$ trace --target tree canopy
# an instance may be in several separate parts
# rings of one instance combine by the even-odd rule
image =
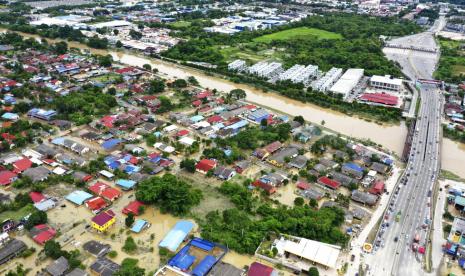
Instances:
[[[202,197],[202,192],[198,189],[194,189],[191,185],[171,174],[166,174],[160,177],[152,177],[142,182],[137,186],[136,193],[136,198],[144,203],[153,204],[160,208],[161,212],[166,212],[178,216],[187,214],[191,208],[199,204]]]

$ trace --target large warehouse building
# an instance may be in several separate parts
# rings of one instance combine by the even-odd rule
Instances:
[[[348,69],[331,88],[330,91],[336,94],[341,94],[345,99],[349,94],[357,85],[363,77],[364,73],[364,69]]]

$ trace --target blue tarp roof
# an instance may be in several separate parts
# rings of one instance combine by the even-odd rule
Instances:
[[[344,166],[351,169],[356,171],[363,172],[363,168],[362,168],[356,164],[354,163],[345,163]]]
[[[215,244],[214,243],[203,239],[197,238],[193,238],[190,243],[190,245],[197,247],[207,252],[212,250],[215,246]]]
[[[180,221],[176,223],[176,224],[173,228],[164,238],[160,243],[159,246],[162,247],[166,248],[173,252],[176,251],[179,246],[190,232],[194,226],[193,222],[187,221]]]
[[[125,189],[129,189],[133,188],[136,184],[136,181],[124,179],[119,179],[116,181],[116,185],[118,185],[124,188]]]
[[[175,266],[184,271],[190,268],[190,267],[195,261],[196,259],[197,258],[191,255],[185,254],[187,255],[182,256],[175,265]]]
[[[131,231],[136,232],[134,233],[138,233],[141,232],[144,227],[145,227],[148,222],[142,219],[137,219],[134,224],[132,228],[131,227]]]
[[[105,141],[101,146],[106,150],[112,149],[113,148],[120,144],[123,141],[120,139],[112,139]]]
[[[65,138],[63,137],[56,137],[58,138],[54,138],[51,142],[52,144],[59,145],[63,145],[64,143]]]
[[[217,261],[215,257],[210,255],[208,255],[193,269],[192,274],[192,275],[197,276],[203,276],[207,274],[216,262]]]
[[[78,205],[82,205],[86,200],[91,198],[94,197],[90,194],[84,191],[78,190],[76,190],[66,196],[65,198],[70,201]]]

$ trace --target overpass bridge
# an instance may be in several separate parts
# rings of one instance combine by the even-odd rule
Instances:
[[[438,49],[436,48],[431,48],[421,47],[409,45],[405,45],[389,43],[385,43],[384,47],[389,48],[393,48],[409,50],[416,51],[431,53],[435,53],[434,54],[438,52]]]

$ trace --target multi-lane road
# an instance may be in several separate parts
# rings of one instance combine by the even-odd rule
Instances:
[[[367,275],[386,275],[405,276],[425,275],[425,256],[412,249],[413,239],[418,235],[419,239],[417,246],[427,248],[430,238],[432,210],[432,199],[434,187],[440,168],[440,158],[442,94],[437,84],[417,83],[420,91],[421,102],[409,158],[406,169],[399,183],[393,191],[375,241],[374,252],[365,259],[368,266]],[[413,81],[420,79],[431,79],[439,57],[439,53],[434,53],[404,49],[385,49],[386,55],[400,64],[405,75]],[[431,29],[422,33],[396,39],[390,43],[406,46],[420,46],[433,49],[438,47],[435,42],[434,35],[444,25],[444,18],[441,17]],[[395,217],[400,213],[398,221]]]

